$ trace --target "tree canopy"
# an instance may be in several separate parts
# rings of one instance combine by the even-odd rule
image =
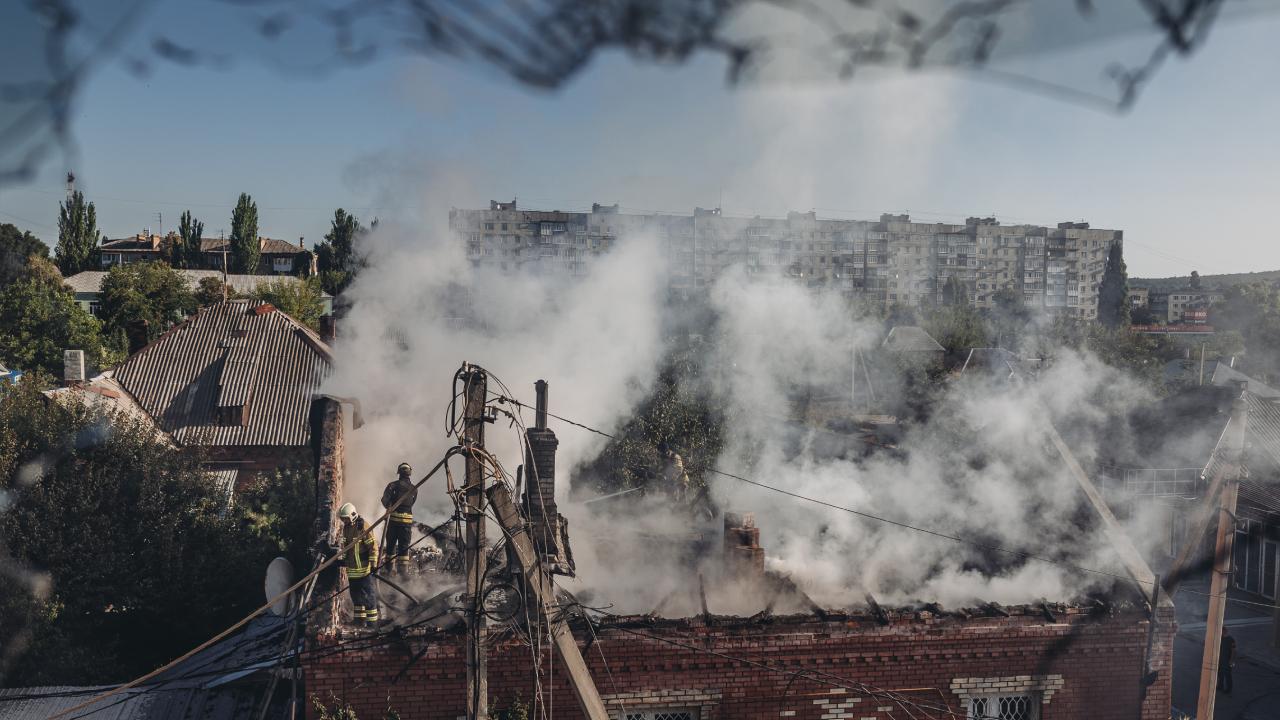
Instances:
[[[29,231],[21,231],[13,224],[5,223],[0,225],[0,290],[10,283],[27,274],[32,256],[48,259],[49,248]]]
[[[128,339],[130,353],[138,350],[196,309],[196,301],[184,277],[164,263],[157,261],[118,265],[112,268],[102,282],[100,305],[100,314],[108,331],[112,333],[123,332]]]
[[[204,227],[203,223],[192,216],[188,209],[180,216],[178,233],[176,240],[170,247],[169,262],[172,267],[182,269],[200,267],[202,259],[201,243]]]
[[[323,289],[332,295],[338,295],[349,286],[360,267],[361,261],[357,254],[355,245],[357,238],[365,232],[357,217],[340,208],[335,211],[330,230],[325,236],[325,241],[316,245],[317,265]]]
[[[254,291],[254,298],[269,303],[296,320],[314,330],[319,330],[319,319],[324,313],[324,308],[319,281],[315,278],[295,279],[282,278],[259,286]]]
[[[1122,245],[1118,242],[1113,242],[1110,247],[1102,280],[1098,293],[1098,321],[1108,328],[1122,327],[1130,323],[1126,266],[1123,257]]]
[[[121,348],[106,346],[103,342],[100,323],[76,302],[71,291],[62,285],[62,279],[50,262],[36,258],[26,275],[0,289],[0,359],[8,366],[25,370],[41,370],[60,377],[62,373],[64,349],[84,349],[87,363],[102,367],[122,359]]]
[[[261,576],[268,562],[287,544],[278,533],[300,526],[290,506],[312,507],[309,484],[293,482],[286,488],[296,492],[285,503],[274,503],[270,495],[251,502],[253,516],[237,508],[227,511],[227,498],[202,469],[198,455],[172,447],[144,420],[129,419],[72,401],[47,401],[39,391],[41,382],[24,382],[0,397],[0,484],[10,504],[0,518],[0,540],[12,562],[0,567],[0,610],[0,683],[10,685],[112,683],[149,671],[222,629],[261,602]]]
[[[258,212],[256,204],[248,194],[241,193],[232,214],[230,244],[230,271],[239,274],[257,274],[261,252],[258,233]]]
[[[57,265],[64,276],[70,276],[82,271],[99,269],[98,252],[99,235],[96,223],[96,209],[92,202],[85,203],[83,192],[74,191],[66,202],[60,203],[60,213],[58,222],[59,236],[56,252]]]

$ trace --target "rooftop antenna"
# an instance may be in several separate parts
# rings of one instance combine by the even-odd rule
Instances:
[[[158,230],[158,234],[162,236],[164,235],[163,226],[162,212],[157,212],[155,215],[157,219]]]

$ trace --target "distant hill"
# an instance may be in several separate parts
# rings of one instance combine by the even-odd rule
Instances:
[[[1201,288],[1206,289],[1221,289],[1234,285],[1258,282],[1266,282],[1273,283],[1280,282],[1280,270],[1258,272],[1211,275],[1201,275]],[[1128,281],[1129,287],[1145,287],[1155,290],[1171,290],[1185,288],[1189,285],[1190,275],[1160,278],[1144,278],[1130,277]]]

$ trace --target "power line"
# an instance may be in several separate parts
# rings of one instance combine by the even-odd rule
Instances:
[[[793,498],[852,514],[864,518],[982,549],[1046,563],[1075,570],[1151,586],[1152,582],[1139,580],[1129,576],[1088,567],[1022,551],[976,541],[850,508],[767,484],[713,468],[706,468],[710,472]],[[548,416],[565,423],[617,441],[617,436],[547,411]],[[1280,610],[1280,605],[1272,605],[1228,597],[1228,601]],[[499,402],[508,402],[524,408],[533,409],[528,405],[511,397],[499,396]]]

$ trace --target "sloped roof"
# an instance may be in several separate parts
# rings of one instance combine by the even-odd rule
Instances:
[[[252,294],[259,286],[279,281],[292,282],[300,282],[299,278],[289,275],[264,275],[230,274],[226,276],[226,283],[237,293],[247,295]],[[83,271],[65,279],[63,283],[77,293],[96,293],[101,291],[101,286],[107,275],[107,271]],[[177,272],[183,276],[192,290],[197,288],[201,280],[208,278],[223,279],[222,271],[215,270],[189,269],[178,269]],[[332,297],[322,291],[321,296],[325,298]]]
[[[1248,415],[1246,427],[1245,463],[1249,471],[1249,477],[1241,481],[1239,500],[1242,514],[1257,518],[1258,509],[1268,513],[1280,513],[1280,402],[1246,392],[1245,397],[1248,404]],[[1216,447],[1203,471],[1204,477],[1211,478],[1219,471],[1226,459]],[[1226,436],[1225,429],[1218,444],[1220,448]]]
[[[150,424],[154,424],[152,417],[139,405],[125,388],[115,379],[113,371],[106,371],[82,384],[56,388],[43,392],[45,396],[55,400],[78,402],[91,407],[97,406],[123,415],[132,419],[142,420]]]
[[[943,352],[944,348],[930,335],[923,328],[916,326],[896,326],[890,330],[883,343],[883,347],[894,352]]]
[[[281,645],[288,621],[271,615],[264,615],[253,620],[240,632],[210,647],[147,683],[102,700],[77,712],[73,717],[90,717],[94,720],[169,720],[173,719],[230,720],[252,716],[262,695],[262,682],[245,682],[243,677],[279,664],[293,654],[281,655]],[[115,686],[42,686],[21,688],[0,688],[0,718],[7,720],[41,720],[71,709],[97,695],[111,690]]]
[[[306,252],[305,248],[280,239],[268,238],[261,238],[260,249],[261,253],[282,254],[298,254]],[[229,249],[230,240],[218,238],[201,238],[201,252],[219,252],[225,249]]]
[[[1280,398],[1280,390],[1272,387],[1233,368],[1223,362],[1218,362],[1213,369],[1210,381],[1215,385],[1228,387],[1237,382],[1243,382],[1247,384],[1246,388],[1250,394],[1261,397],[1275,399]]]
[[[300,446],[309,443],[309,419],[312,396],[333,360],[329,348],[314,333],[271,306],[260,301],[232,300],[205,308],[126,360],[114,371],[117,380],[157,422],[181,444],[198,443],[215,446]],[[244,425],[234,423],[226,416],[244,406]]]

